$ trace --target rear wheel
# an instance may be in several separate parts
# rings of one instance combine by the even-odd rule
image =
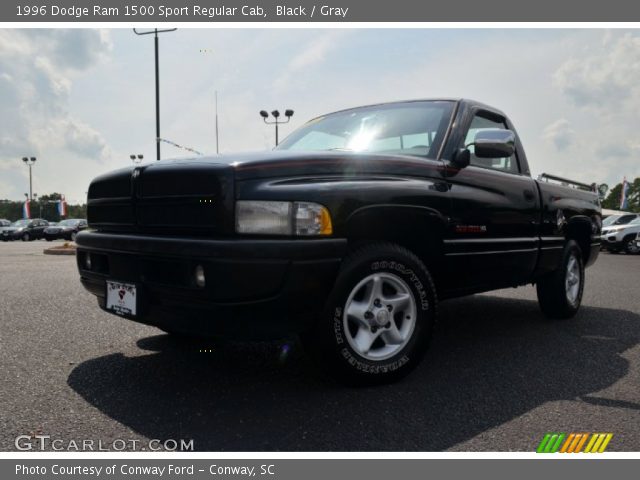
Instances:
[[[70,236],[70,240],[74,242],[75,242],[77,234],[76,232],[72,232]]]
[[[564,319],[573,317],[580,307],[584,288],[584,267],[580,248],[575,241],[569,239],[564,249],[561,263],[558,269],[542,278],[537,283],[537,294],[540,307],[545,316],[555,319]]]
[[[393,244],[374,244],[358,250],[345,259],[323,314],[317,323],[314,331],[304,337],[305,344],[314,356],[319,366],[339,380],[349,384],[361,385],[387,383],[400,379],[416,367],[425,352],[435,319],[437,302],[435,290],[430,274],[422,262],[408,250]]]
[[[28,233],[24,233],[21,238],[23,242],[24,241],[30,241],[31,239],[30,234]]]

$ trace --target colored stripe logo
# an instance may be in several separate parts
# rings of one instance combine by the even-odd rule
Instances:
[[[540,453],[603,453],[611,440],[613,435],[612,433],[546,433],[535,452]]]

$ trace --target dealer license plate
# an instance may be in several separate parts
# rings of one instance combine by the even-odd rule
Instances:
[[[136,316],[137,298],[136,286],[132,284],[108,281],[106,283],[107,292],[106,299],[106,308],[117,314],[121,315]]]

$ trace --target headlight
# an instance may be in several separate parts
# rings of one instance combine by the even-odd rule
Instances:
[[[324,206],[315,203],[305,202],[255,201],[237,201],[236,206],[236,232],[246,234],[285,235],[312,236],[332,234],[332,224],[330,214]]]

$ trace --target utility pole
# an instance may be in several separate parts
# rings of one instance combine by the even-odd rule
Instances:
[[[216,149],[216,154],[219,154],[219,139],[218,118],[218,93],[216,89],[215,92],[215,127]]]
[[[157,29],[145,32],[139,32],[134,28],[133,30],[136,35],[143,35],[154,34],[155,58],[155,89],[156,111],[156,150],[157,156],[156,160],[161,160],[160,141],[160,113],[159,80],[159,41],[158,34],[160,33],[171,32],[177,30],[177,28],[169,29]]]

